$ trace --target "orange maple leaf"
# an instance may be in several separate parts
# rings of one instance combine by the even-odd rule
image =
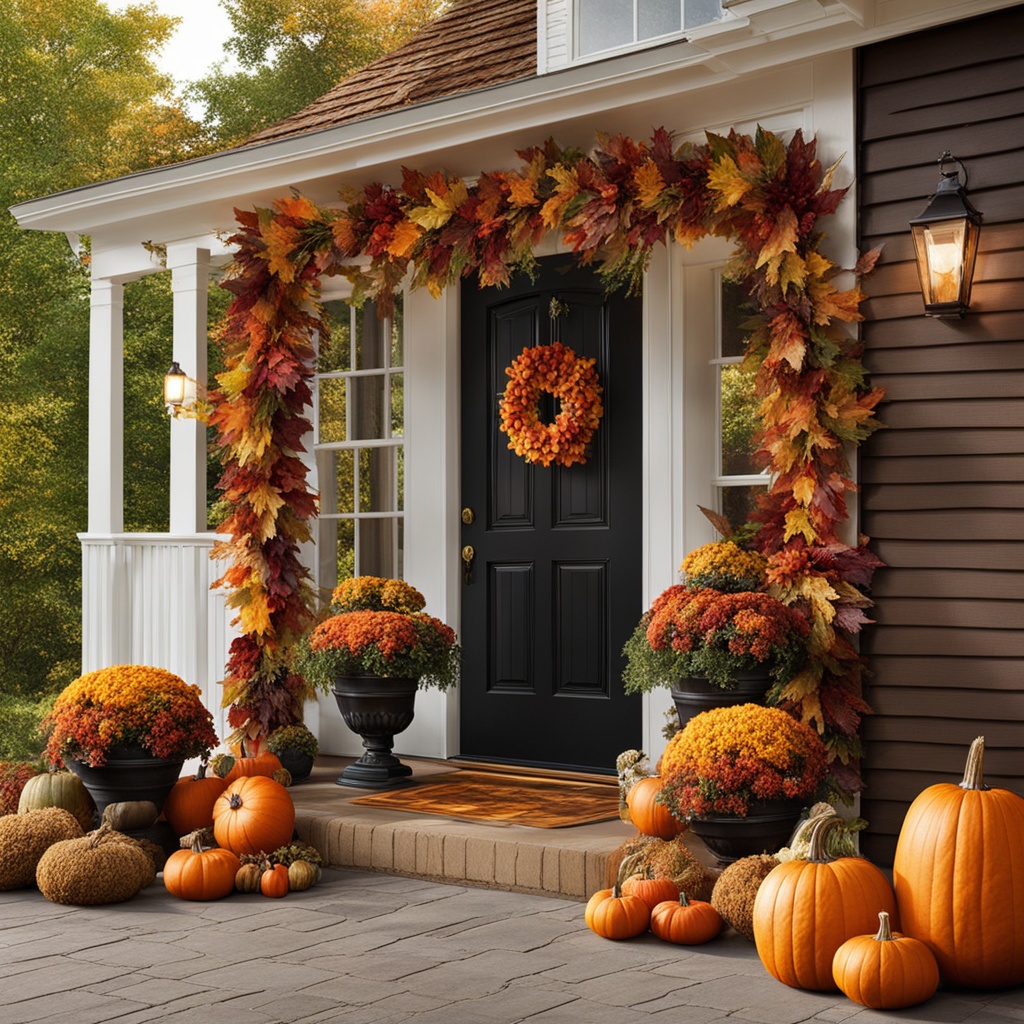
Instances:
[[[387,253],[399,260],[407,257],[422,234],[422,229],[411,220],[403,219],[394,226],[391,240],[386,247]]]

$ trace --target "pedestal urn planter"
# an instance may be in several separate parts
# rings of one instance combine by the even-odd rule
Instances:
[[[392,754],[395,735],[407,728],[414,718],[414,707],[418,681],[414,678],[387,678],[375,675],[336,676],[333,686],[333,692],[345,724],[362,738],[365,753],[357,761],[346,767],[336,784],[371,789],[385,789],[404,784],[413,771]]]

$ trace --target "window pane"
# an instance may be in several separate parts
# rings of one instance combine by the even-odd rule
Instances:
[[[396,507],[400,510],[405,510],[404,493],[404,447],[399,447],[395,449],[397,464],[396,470],[397,482],[397,498]]]
[[[385,379],[383,375],[351,378],[351,384],[353,400],[352,419],[352,440],[373,439],[380,439],[384,437],[384,401]]]
[[[358,570],[360,575],[373,575],[391,578],[396,577],[399,572],[396,520],[390,519],[368,519],[357,521],[358,539]]]
[[[395,448],[365,448],[359,450],[359,512],[386,512],[398,510],[397,480],[395,456]]]
[[[400,373],[390,375],[391,401],[391,436],[399,437],[404,435],[404,377]]]
[[[580,54],[589,54],[613,47],[628,44],[634,41],[633,8],[632,0],[578,0],[578,17],[579,21],[578,40]]]
[[[318,475],[321,482],[320,509],[321,517],[339,514],[350,514],[355,511],[354,504],[354,454],[351,450],[319,449],[317,453]]]
[[[395,306],[391,334],[391,360],[390,365],[395,368],[404,365],[404,309],[403,298],[400,294],[395,296]]]
[[[318,372],[346,371],[351,369],[350,326],[351,309],[347,303],[338,301],[325,303],[324,308],[331,336],[328,344],[321,343],[318,363]]]
[[[722,13],[720,0],[685,0],[685,15],[684,28],[693,28],[711,22],[720,18]]]
[[[758,401],[755,391],[755,373],[744,370],[740,363],[720,366],[721,437],[720,442],[721,474],[725,476],[747,475],[759,473],[762,469],[753,460],[754,443],[753,438],[759,424],[756,416]]]
[[[638,35],[641,40],[680,31],[680,0],[638,0]]]
[[[356,311],[356,369],[375,369],[384,367],[384,359],[385,329],[387,325],[378,318],[375,303],[367,302]]]
[[[319,382],[319,443],[346,441],[346,421],[347,383],[344,378],[321,378]]]
[[[766,487],[756,486],[747,487],[737,487],[719,488],[720,496],[721,512],[733,527],[737,528],[747,521],[749,514],[757,508],[757,495],[766,492]]]
[[[747,286],[729,281],[722,278],[720,287],[721,303],[720,326],[720,336],[721,350],[719,355],[723,357],[742,357],[745,352],[745,341],[748,331],[741,325],[754,313],[750,303]]]

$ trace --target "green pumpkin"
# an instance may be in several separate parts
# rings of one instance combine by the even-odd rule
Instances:
[[[93,799],[78,776],[68,771],[45,773],[35,776],[26,783],[21,793],[18,808],[18,814],[50,807],[61,807],[71,812],[85,831],[91,829],[96,809]]]

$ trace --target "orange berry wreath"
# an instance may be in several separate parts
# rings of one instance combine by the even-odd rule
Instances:
[[[572,349],[558,342],[524,349],[505,371],[509,379],[499,407],[501,422],[499,429],[509,436],[508,448],[527,460],[549,466],[552,462],[565,466],[586,462],[586,450],[603,414],[602,389],[594,366],[596,359],[579,357]],[[541,422],[538,409],[539,397],[545,392],[551,393],[561,406],[552,424]]]

